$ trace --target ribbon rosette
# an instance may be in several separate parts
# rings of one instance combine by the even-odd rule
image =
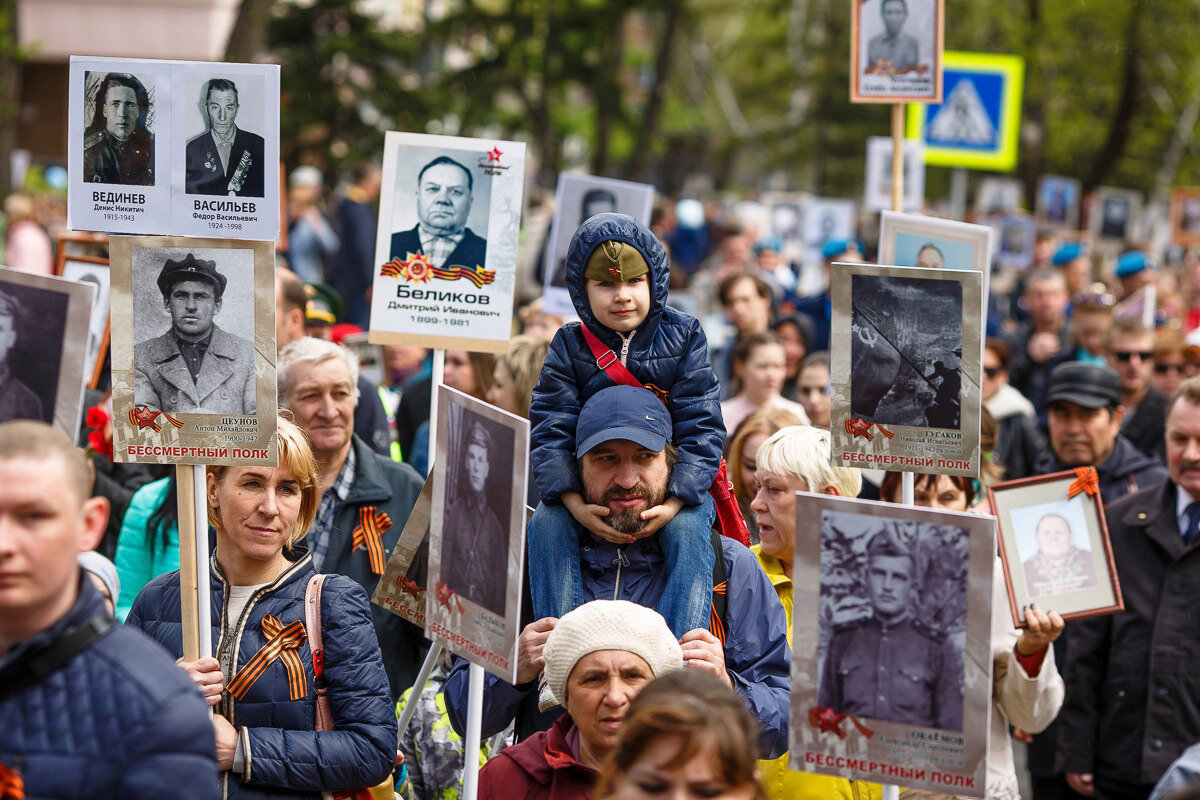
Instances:
[[[436,595],[438,602],[448,609],[451,609],[451,602],[452,600],[459,613],[463,613],[465,609],[461,602],[452,590],[448,587],[444,581],[439,581],[436,588]]]
[[[884,428],[881,424],[863,419],[851,417],[845,420],[844,425],[846,432],[853,437],[863,436],[869,441],[874,441],[874,436],[868,431],[874,426],[888,439],[894,438],[894,434]]]
[[[240,700],[254,683],[274,661],[282,661],[287,673],[290,700],[299,700],[307,694],[304,669],[297,652],[307,638],[302,621],[296,620],[286,626],[274,615],[268,614],[262,618],[261,626],[267,641],[236,675],[226,688],[231,695]]]
[[[1076,478],[1070,485],[1068,489],[1068,500],[1081,493],[1085,493],[1090,497],[1096,497],[1099,493],[1099,486],[1098,473],[1094,467],[1088,466],[1073,469]]]
[[[817,729],[819,733],[830,732],[835,734],[840,739],[846,739],[847,733],[842,726],[844,720],[849,719],[858,731],[867,738],[871,738],[875,735],[874,731],[865,725],[852,715],[837,712],[830,708],[813,707],[809,711],[809,721],[811,726]]]
[[[371,569],[374,575],[382,575],[386,564],[386,554],[382,542],[382,533],[389,529],[392,524],[390,517],[384,512],[377,512],[374,506],[365,506],[359,509],[359,525],[352,531],[352,552],[356,552],[359,548],[365,547],[367,551]]]

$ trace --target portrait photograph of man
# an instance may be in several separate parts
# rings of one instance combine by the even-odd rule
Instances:
[[[1057,227],[1073,228],[1078,221],[1080,184],[1078,180],[1051,175],[1042,177],[1038,190],[1037,205],[1038,216],[1045,224]]]
[[[555,249],[555,263],[550,285],[566,290],[565,268],[566,262],[565,256],[570,237],[581,223],[600,213],[622,212],[618,204],[617,196],[612,190],[605,188],[593,188],[585,191],[580,201],[577,213],[571,214],[561,207],[563,218],[560,223],[558,245]]]
[[[404,259],[410,254],[423,254],[433,268],[467,267],[471,269],[484,266],[487,252],[488,191],[491,181],[475,163],[479,156],[468,152],[437,155],[424,161],[408,186],[397,185],[394,197],[394,207],[398,215],[416,222],[411,228],[396,231],[391,235],[389,257]],[[406,156],[422,155],[417,150],[428,152],[428,148],[414,148]]]
[[[198,103],[206,128],[186,143],[186,193],[192,194],[252,197],[263,197],[266,171],[265,142],[263,136],[246,129],[247,117],[262,110],[256,107],[248,107],[239,125],[239,113],[242,109],[243,91],[248,83],[262,80],[257,76],[238,76],[236,80],[229,77],[213,77],[204,82]]]
[[[508,581],[509,530],[507,524],[511,508],[514,435],[512,430],[456,404],[450,404],[446,492],[441,539],[441,579],[454,593],[504,618]]]
[[[133,253],[134,405],[176,414],[219,414],[254,415],[257,409],[254,336],[253,250],[227,249],[134,248]],[[236,291],[230,280],[239,280]]]
[[[892,71],[900,73],[912,70],[920,63],[920,50],[917,38],[904,30],[909,15],[908,0],[879,0],[878,9],[884,30],[869,38],[867,49],[867,71]]]
[[[152,82],[131,74],[111,72],[86,72],[84,81],[85,97],[84,108],[88,124],[83,135],[83,181],[91,183],[151,186],[155,184]]]
[[[1129,219],[1131,211],[1129,202],[1126,198],[1118,196],[1108,196],[1103,199],[1101,205],[1101,217],[1100,234],[1106,238],[1121,239],[1126,238]]]
[[[824,510],[821,514],[821,603],[822,607],[820,639],[823,656],[818,689],[818,706],[869,720],[879,720],[951,731],[963,730],[963,649],[967,588],[966,551],[967,529],[929,523],[893,522],[878,517]],[[941,559],[928,557],[936,550],[942,551]],[[961,562],[954,561],[955,554],[965,556]]]
[[[0,422],[16,419],[32,419],[52,422],[62,340],[62,329],[67,309],[67,296],[28,287],[15,286],[0,282]],[[39,333],[49,334],[48,339],[40,338]],[[46,359],[47,353],[54,355]]]
[[[941,103],[941,57],[943,4],[938,0],[857,0],[852,6],[852,63],[854,67],[851,90],[851,102],[881,102],[891,99],[916,98]]]

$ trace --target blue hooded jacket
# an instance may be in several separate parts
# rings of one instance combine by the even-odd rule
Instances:
[[[247,800],[263,798],[320,798],[322,792],[343,792],[379,784],[393,769],[398,727],[365,590],[349,577],[328,573],[322,589],[322,637],[325,653],[324,684],[328,692],[335,730],[315,731],[316,690],[311,649],[307,639],[296,652],[303,667],[305,693],[298,700],[291,700],[287,670],[280,660],[271,662],[240,700],[225,692],[217,709],[239,730],[245,773],[222,772],[222,798]],[[315,572],[308,551],[300,547],[285,552],[294,562],[270,584],[254,592],[229,638],[222,635],[227,583],[215,556],[211,561],[210,590],[212,637],[217,655],[231,647],[236,668],[225,680],[232,681],[266,642],[262,618],[271,613],[286,626],[296,620],[305,621],[304,607],[308,580]],[[154,578],[138,596],[125,622],[149,634],[176,657],[183,655],[179,571]]]
[[[220,796],[211,723],[199,691],[162,648],[137,631],[118,624],[44,679],[0,701],[0,763],[21,773],[29,799],[82,800],[89,798],[121,798],[125,800],[146,800],[186,795],[197,800],[215,800]],[[0,688],[16,678],[27,662],[43,654],[71,628],[81,625],[104,607],[102,598],[86,576],[80,576],[78,597],[70,610],[57,623],[13,648],[0,662]]]
[[[724,652],[726,668],[734,688],[760,725],[759,744],[764,758],[776,758],[787,750],[791,653],[788,645],[786,615],[775,588],[750,550],[730,538],[719,537],[727,578],[726,638]],[[623,599],[654,609],[658,604],[666,583],[666,564],[661,550],[653,537],[622,546],[589,537],[579,544],[585,599]],[[482,736],[492,736],[514,721],[518,738],[523,739],[550,726],[563,709],[542,713],[537,712],[538,690],[536,680],[516,687],[489,673],[484,678]],[[444,689],[449,716],[456,731],[464,733],[468,701],[468,662],[456,658]],[[526,591],[521,626],[533,621]]]
[[[569,323],[558,331],[550,346],[530,406],[532,461],[535,480],[544,500],[554,500],[571,491],[581,491],[581,481],[574,453],[576,428],[580,408],[593,394],[615,383],[598,365],[584,338],[580,325],[586,325],[615,355],[626,353],[625,366],[642,384],[653,384],[669,393],[668,407],[673,423],[673,443],[680,453],[667,492],[689,506],[699,505],[710,488],[720,463],[725,434],[721,413],[719,383],[709,361],[707,341],[698,320],[667,305],[670,266],[663,246],[647,227],[628,215],[603,213],[586,220],[572,236],[566,260],[566,282],[581,322]],[[650,267],[651,305],[646,319],[627,339],[597,321],[588,303],[584,273],[588,259],[601,242],[612,240],[627,243],[639,251]]]

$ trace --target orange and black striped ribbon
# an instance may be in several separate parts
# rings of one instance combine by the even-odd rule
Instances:
[[[718,640],[723,645],[725,644],[727,635],[724,625],[717,612],[714,604],[711,608],[709,630]],[[713,594],[727,595],[727,582],[723,582],[714,587]]]
[[[359,509],[359,524],[352,533],[352,552],[357,551],[361,546],[366,548],[372,572],[377,575],[383,575],[386,563],[386,555],[382,541],[382,534],[391,527],[392,521],[386,512],[376,512],[375,506],[365,506]]]
[[[268,640],[237,674],[228,686],[229,693],[237,699],[242,699],[251,686],[265,671],[270,664],[277,660],[282,661],[287,673],[290,699],[297,700],[307,695],[304,670],[297,651],[307,639],[303,624],[299,619],[286,626],[275,616],[268,614],[261,619],[263,632]]]
[[[25,800],[25,796],[23,777],[16,769],[0,764],[0,800]]]

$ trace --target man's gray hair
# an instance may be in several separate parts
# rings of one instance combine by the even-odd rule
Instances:
[[[332,359],[339,359],[345,363],[349,372],[351,385],[355,402],[359,399],[358,385],[359,364],[356,355],[346,348],[326,340],[309,337],[303,337],[285,346],[278,354],[277,367],[278,400],[281,407],[288,408],[288,396],[293,385],[293,372],[295,367],[301,364],[316,365]]]

